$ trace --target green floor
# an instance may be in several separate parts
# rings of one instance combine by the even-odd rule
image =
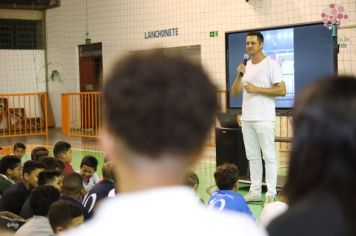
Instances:
[[[198,176],[200,181],[199,192],[199,196],[203,199],[206,204],[210,195],[206,191],[207,188],[215,184],[213,176],[215,169],[216,164],[215,161],[209,161],[202,160],[198,164],[194,169]],[[101,177],[101,168],[104,162],[104,155],[101,151],[96,151],[76,149],[72,149],[72,160],[71,164],[74,170],[78,170],[80,166],[80,163],[83,157],[87,155],[91,155],[97,158],[99,163],[97,173]],[[262,210],[263,200],[261,203],[249,204],[249,206],[257,220]],[[247,194],[249,187],[249,185],[240,182],[240,186],[238,192],[242,195]],[[26,160],[30,159],[30,154],[26,153],[23,159]],[[49,156],[53,156],[53,152],[50,152]],[[262,197],[264,201],[264,193]],[[211,189],[215,190],[216,188]]]

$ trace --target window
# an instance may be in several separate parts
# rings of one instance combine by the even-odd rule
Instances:
[[[42,21],[28,20],[16,20],[0,19],[0,49],[44,49],[43,42],[43,36]]]

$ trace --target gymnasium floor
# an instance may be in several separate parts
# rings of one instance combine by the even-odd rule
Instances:
[[[94,155],[99,161],[98,173],[101,177],[101,167],[104,162],[104,154],[101,150],[97,139],[82,138],[74,137],[70,139],[66,136],[62,135],[60,129],[49,129],[49,134],[48,139],[38,136],[30,137],[0,138],[0,145],[3,149],[0,152],[1,156],[12,152],[12,146],[17,142],[22,142],[27,146],[26,153],[24,157],[24,161],[30,159],[30,153],[31,149],[38,145],[42,145],[47,146],[49,150],[52,151],[54,145],[58,141],[63,140],[69,142],[72,146],[72,165],[74,170],[78,170],[80,165],[81,159],[86,155]],[[215,160],[216,156],[215,151],[215,147],[206,147],[203,156],[203,158],[194,169],[200,179],[199,194],[202,199],[207,202],[209,195],[206,191],[207,188],[214,185],[213,174],[215,170]],[[263,201],[261,203],[249,204],[251,210],[256,218],[257,220],[263,207]],[[249,185],[245,183],[240,183],[239,193],[243,195],[248,192]],[[278,171],[279,175],[286,176],[287,168],[285,167],[280,167]],[[212,187],[212,191],[216,189],[216,187]],[[53,156],[52,152],[49,154]],[[264,201],[264,193],[263,195],[263,199]]]

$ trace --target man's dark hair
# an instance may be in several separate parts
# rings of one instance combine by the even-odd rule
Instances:
[[[49,221],[54,232],[56,228],[59,227],[67,228],[73,218],[75,218],[84,215],[83,208],[79,205],[67,200],[60,200],[56,202],[50,207],[48,214]]]
[[[50,207],[54,202],[58,201],[60,197],[60,193],[59,192],[55,187],[48,185],[43,185],[45,186],[40,186],[34,189],[31,194],[29,199],[30,203],[30,207],[34,215],[45,216],[47,216],[48,211]]]
[[[82,176],[79,173],[73,172],[64,177],[63,180],[62,184],[63,194],[66,195],[70,195],[79,193],[83,187],[83,180]]]
[[[262,34],[258,31],[250,31],[252,32],[248,32],[247,35],[248,36],[257,36],[258,41],[261,43],[265,42],[264,41],[264,38]]]
[[[20,159],[13,155],[6,155],[0,159],[0,174],[2,174],[6,175],[8,173],[6,173],[8,169],[12,170],[16,168],[17,166],[21,164],[21,159]]]
[[[94,156],[88,155],[84,157],[81,162],[80,167],[80,169],[83,165],[93,168],[96,172],[98,164],[98,161]]]
[[[52,171],[57,170],[61,172],[61,174],[64,170],[65,166],[63,162],[62,161],[52,157],[45,156],[40,158],[40,162],[43,163],[46,169],[46,170],[50,170]]]
[[[192,187],[194,187],[194,185],[199,184],[199,179],[198,175],[193,171],[191,170],[186,174],[185,181],[185,185]]]
[[[217,167],[216,171],[214,174],[214,178],[217,186],[219,190],[232,190],[234,186],[239,179],[239,171],[236,165],[228,163],[224,163],[223,165]]]
[[[21,143],[16,143],[13,147],[13,151],[14,151],[18,148],[24,149],[25,151],[26,147],[25,144]]]
[[[129,148],[139,153],[145,154],[151,158],[159,158],[161,154],[190,154],[203,146],[215,118],[215,113],[218,108],[216,93],[216,89],[201,66],[182,57],[166,55],[162,51],[156,50],[154,52],[134,53],[128,55],[116,63],[113,70],[105,83],[103,96],[104,100],[104,119],[115,136],[119,137]]]
[[[48,156],[49,152],[47,148],[43,146],[39,146],[32,149],[31,154],[31,159],[34,160],[40,160],[41,157]]]
[[[62,141],[60,141],[56,143],[53,150],[54,157],[58,158],[59,155],[63,153],[68,151],[71,147],[71,146],[68,142]]]
[[[38,185],[45,185],[51,183],[57,178],[61,176],[61,173],[58,171],[52,171],[46,170],[41,172],[40,172],[38,176]]]
[[[23,166],[22,173],[23,171],[23,176],[25,173],[29,174],[36,169],[45,169],[45,167],[41,162],[32,160],[29,160],[25,162]]]
[[[294,135],[290,162],[290,166],[286,188],[289,202],[291,206],[312,192],[320,190],[330,193],[338,199],[345,213],[347,224],[350,228],[350,235],[356,235],[356,228],[354,214],[356,210],[356,135],[356,78],[347,76],[332,76],[315,82],[309,86],[300,94],[296,100],[293,120],[293,131]]]

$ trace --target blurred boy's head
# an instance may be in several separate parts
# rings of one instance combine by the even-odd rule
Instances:
[[[21,159],[18,158],[13,155],[9,155],[2,157],[0,160],[0,174],[2,174],[6,176],[10,179],[14,181],[17,181],[21,179]]]
[[[84,181],[86,181],[86,182],[93,176],[97,169],[98,163],[97,159],[94,156],[88,155],[82,159],[80,166],[80,173],[82,176]]]
[[[28,160],[30,161],[26,161],[23,166],[23,181],[27,189],[32,189],[37,187],[38,185],[38,177],[39,173],[46,169],[45,168],[43,164],[38,161]]]
[[[43,163],[46,169],[46,170],[55,171],[59,171],[63,176],[63,173],[65,166],[63,162],[58,159],[51,157],[45,156],[40,158],[40,162]]]
[[[13,152],[14,156],[19,157],[17,158],[22,158],[24,156],[26,148],[25,144],[21,143],[16,143],[13,148]]]
[[[70,197],[74,199],[79,199],[83,197],[84,197],[85,192],[83,184],[83,180],[82,176],[79,173],[73,172],[64,177],[63,179],[62,186],[62,191],[64,196],[66,196]]]
[[[47,148],[43,146],[38,146],[33,149],[32,148],[31,155],[31,159],[34,160],[38,160],[36,161],[40,160],[41,157],[48,156],[49,152]]]
[[[60,141],[56,143],[53,150],[54,157],[57,158],[65,163],[70,163],[72,159],[72,154],[71,145],[68,143],[64,141]]]
[[[214,174],[214,178],[217,186],[219,190],[234,190],[236,191],[238,187],[239,173],[237,166],[233,164],[227,163],[217,167],[216,171]]]
[[[106,80],[103,92],[103,118],[102,141],[104,152],[115,162],[115,170],[123,177],[118,184],[121,192],[131,191],[147,187],[143,181],[134,186],[128,184],[127,179],[140,173],[145,181],[144,175],[156,175],[156,186],[181,184],[186,173],[186,169],[194,164],[202,154],[204,144],[213,124],[218,106],[216,96],[216,88],[208,77],[202,66],[178,55],[169,55],[157,49],[152,52],[138,53],[129,54],[121,59],[113,66],[113,70]]]
[[[59,191],[63,190],[62,189],[62,183],[63,177],[59,171],[52,171],[46,170],[41,172],[40,172],[38,176],[38,184],[39,186],[44,185],[50,185],[54,187]]]
[[[44,185],[46,186],[40,186],[33,190],[31,194],[29,199],[30,203],[30,207],[34,215],[41,216],[47,216],[50,206],[55,202],[59,200],[60,196],[59,190],[54,187],[49,185]]]
[[[84,221],[83,209],[79,205],[69,201],[65,200],[60,200],[52,204],[52,205],[49,210],[48,215],[49,220],[52,228],[55,234],[57,234],[63,231],[74,227],[80,224]]]
[[[191,187],[193,190],[197,192],[199,187],[199,179],[197,175],[194,171],[189,171],[186,176],[185,180],[185,184]]]

